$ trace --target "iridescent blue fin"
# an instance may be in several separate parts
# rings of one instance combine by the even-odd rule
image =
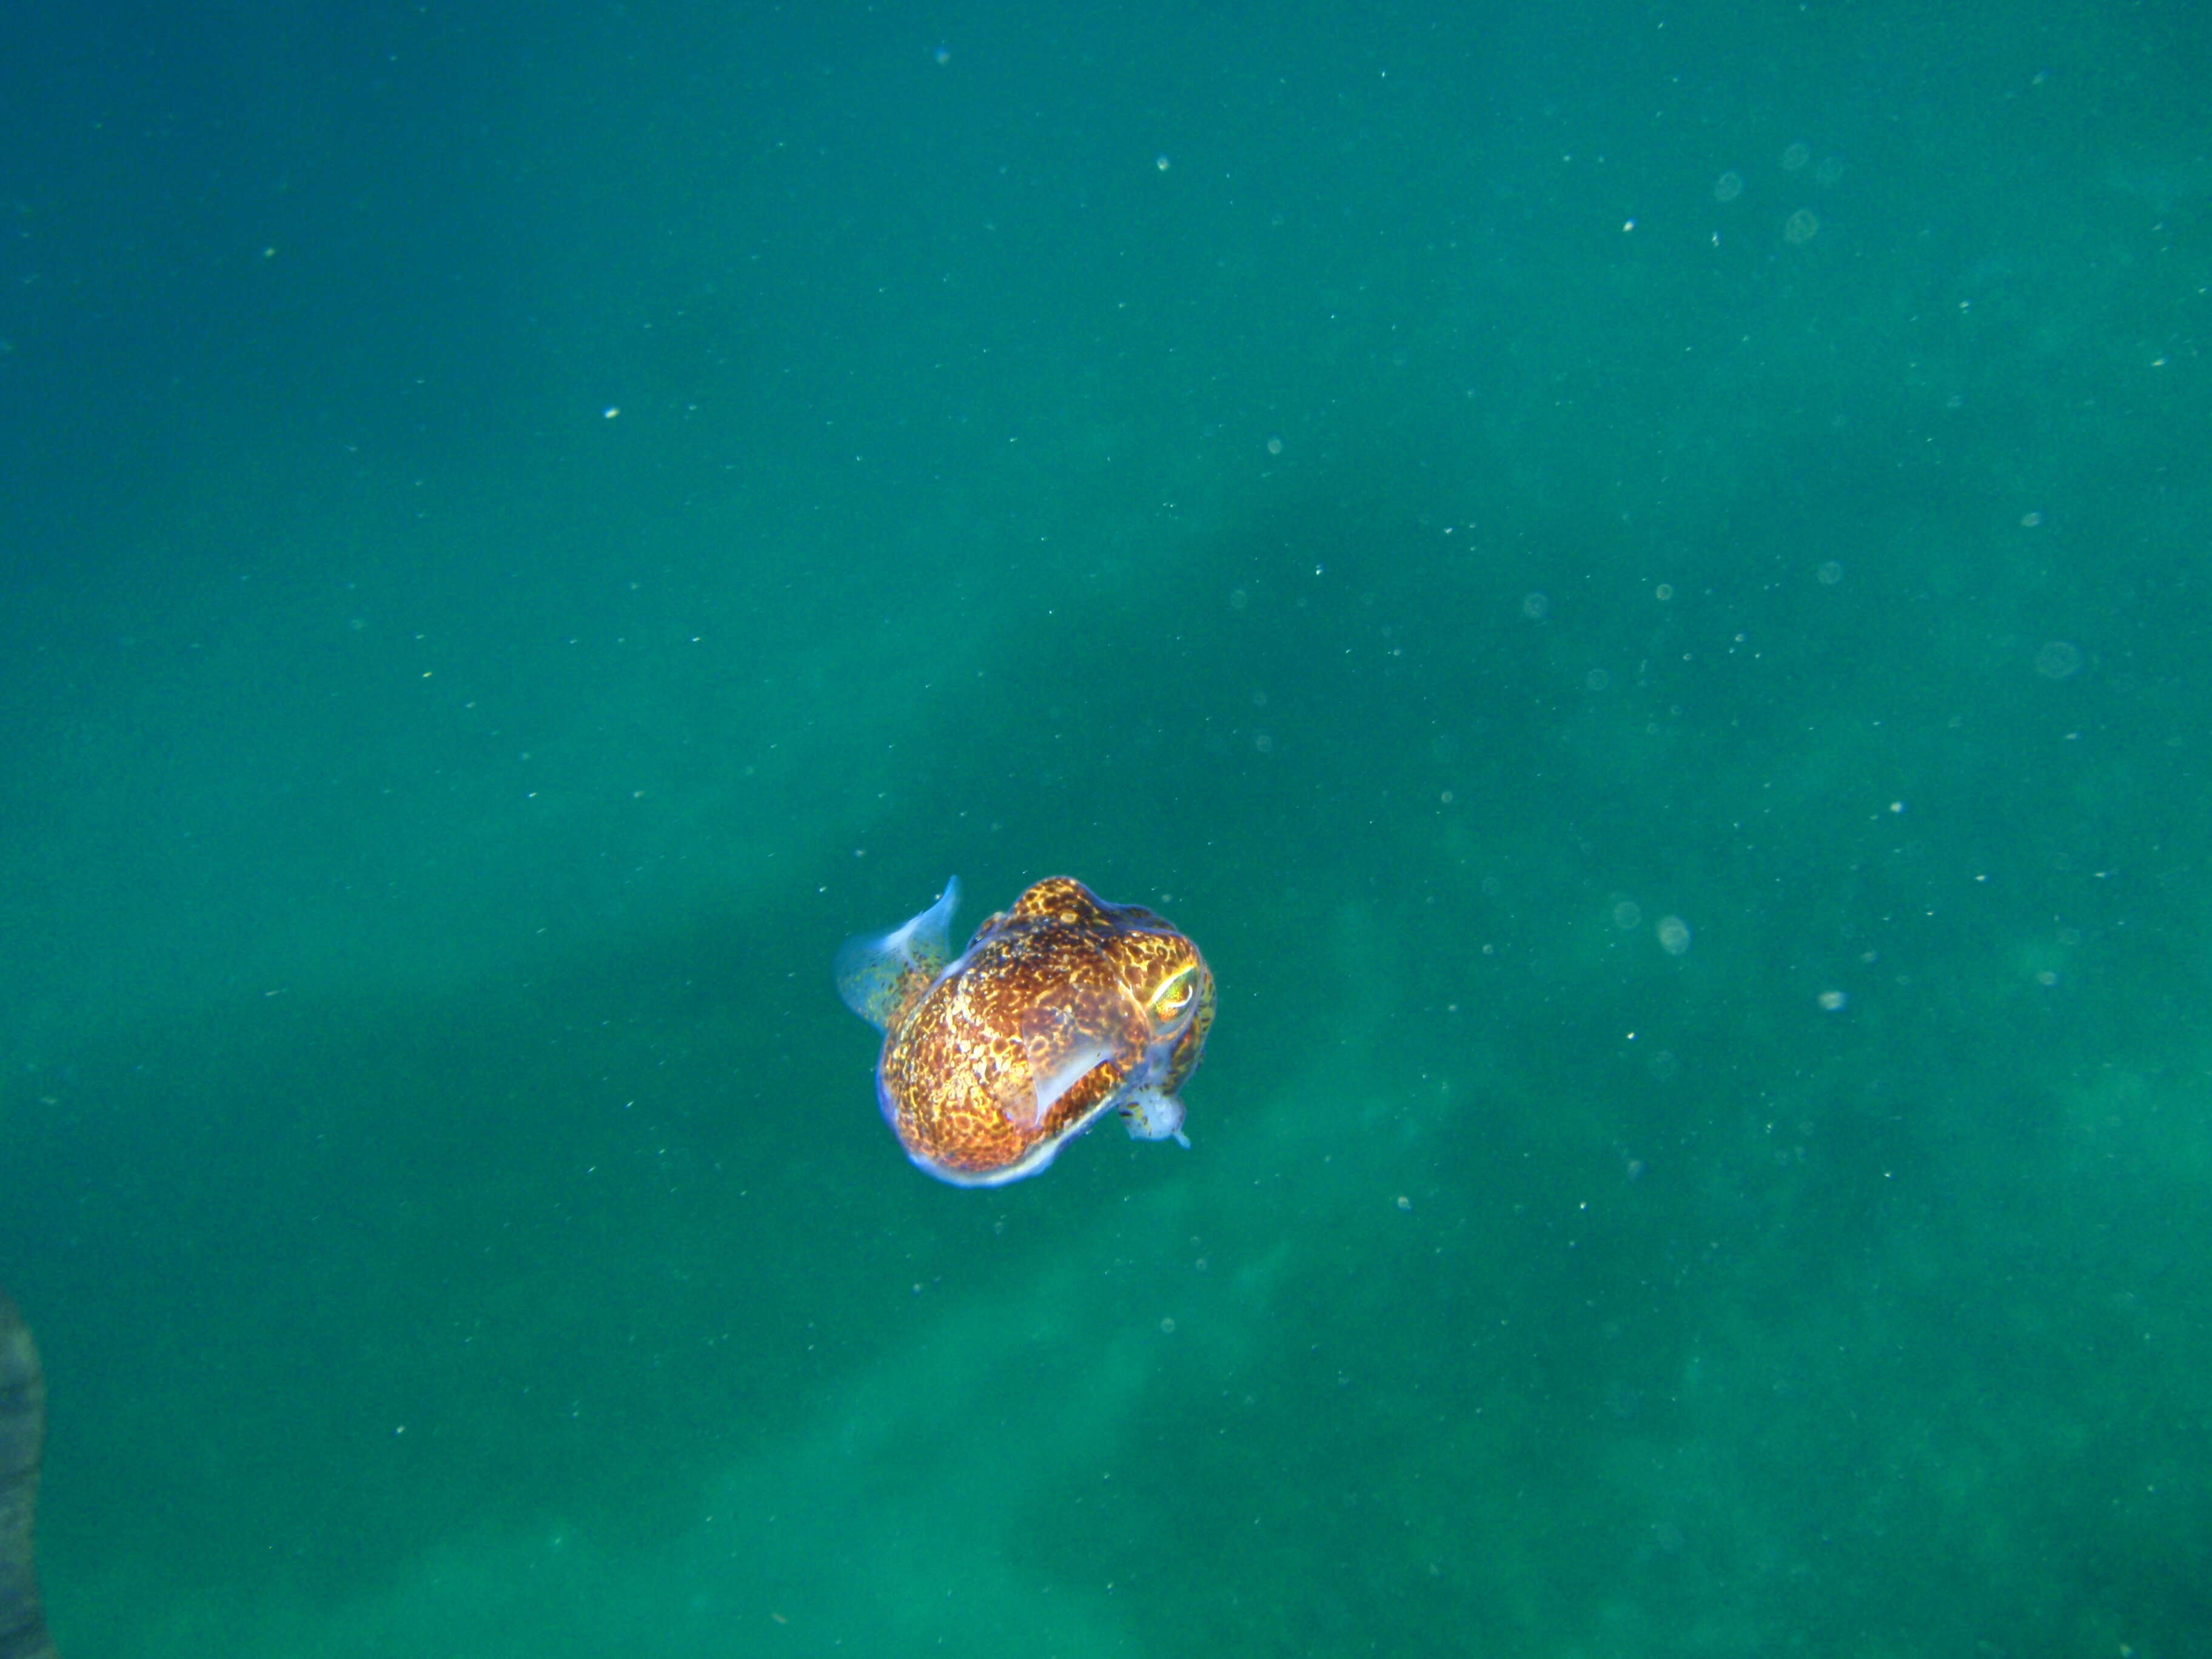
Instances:
[[[933,981],[950,959],[950,923],[960,898],[959,883],[952,877],[935,904],[900,926],[884,933],[859,935],[844,942],[834,958],[834,972],[840,997],[850,1009],[879,1029],[888,1029],[896,1017]]]

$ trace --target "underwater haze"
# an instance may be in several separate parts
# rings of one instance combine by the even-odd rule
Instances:
[[[0,1268],[46,1356],[49,1426],[39,1535],[47,1613],[65,1659],[781,1655],[2212,1656],[2212,18],[2187,4],[791,4],[223,2],[27,9],[0,68]],[[963,883],[958,937],[1048,874],[1160,911],[1205,951],[1220,1000],[1180,1146],[1097,1128],[1033,1181],[963,1191],[911,1167],[875,1103],[877,1035],[839,1004],[832,956]]]

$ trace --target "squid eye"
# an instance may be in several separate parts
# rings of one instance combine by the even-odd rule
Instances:
[[[1190,1003],[1195,993],[1195,970],[1187,967],[1170,977],[1152,997],[1151,1006],[1153,1015],[1160,1020],[1171,1020],[1182,1014]]]

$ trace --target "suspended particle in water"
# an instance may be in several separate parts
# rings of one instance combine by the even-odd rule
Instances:
[[[1818,233],[1820,227],[1818,217],[1808,210],[1800,209],[1790,216],[1784,227],[1784,240],[1794,246],[1802,246],[1810,241]]]
[[[1781,165],[1785,171],[1798,172],[1808,163],[1811,155],[1809,146],[1802,141],[1789,145],[1782,154]]]
[[[1532,620],[1541,620],[1549,615],[1551,603],[1547,594],[1540,592],[1531,592],[1524,597],[1521,606],[1522,616]]]
[[[1656,933],[1661,946],[1670,955],[1679,957],[1686,953],[1692,941],[1692,933],[1688,925],[1680,916],[1670,915],[1661,918],[1656,925]]]
[[[2082,664],[2082,654],[2077,645],[2067,641],[2053,641],[2045,644],[2036,654],[2035,667],[2039,674],[2051,680],[2063,680],[2070,678],[2079,671]]]
[[[1614,904],[1612,910],[1612,918],[1615,926],[1623,931],[1632,931],[1640,926],[1642,916],[1640,907],[1632,900],[1623,899]]]
[[[1832,1012],[1840,1012],[1846,1007],[1848,1000],[1847,994],[1843,991],[1832,989],[1820,993],[1817,999],[1818,1006],[1824,1011]]]
[[[1713,196],[1717,202],[1726,204],[1735,200],[1743,191],[1745,182],[1740,173],[1729,170],[1719,176],[1713,187]]]
[[[1816,570],[1817,580],[1823,585],[1832,586],[1838,584],[1843,580],[1844,568],[1838,561],[1828,560],[1820,564]]]

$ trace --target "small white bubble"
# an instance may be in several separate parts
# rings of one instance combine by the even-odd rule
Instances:
[[[2061,680],[2071,678],[2082,666],[2082,653],[2076,645],[2066,641],[2052,641],[2045,644],[2037,652],[2035,667],[2038,673],[2049,679]]]
[[[1817,999],[1818,1006],[1824,1011],[1832,1012],[1842,1011],[1847,1005],[1848,1000],[1847,994],[1840,990],[1828,990],[1821,993]]]
[[[1279,435],[1271,435],[1266,441],[1265,448],[1269,456],[1279,456],[1284,449],[1283,439]]]
[[[1170,158],[1164,152],[1156,155],[1154,163],[1158,171],[1164,173],[1169,170],[1171,164]]]

